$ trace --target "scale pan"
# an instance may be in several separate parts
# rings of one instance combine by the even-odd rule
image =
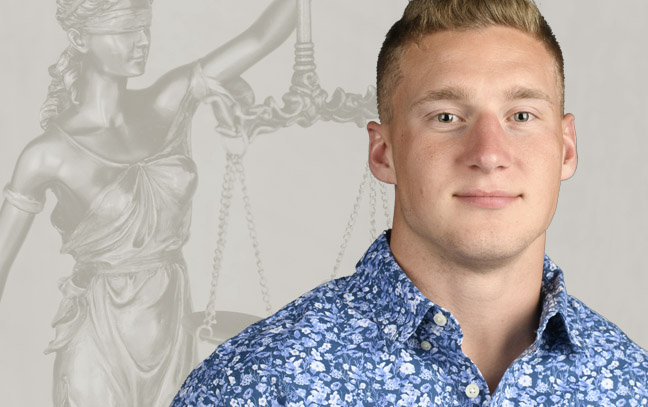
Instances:
[[[183,321],[184,328],[193,333],[199,339],[213,344],[218,345],[241,332],[250,325],[261,320],[263,318],[254,315],[230,311],[216,311],[216,317],[217,323],[209,326],[204,326],[205,320],[205,311],[200,312],[196,312],[186,315]]]

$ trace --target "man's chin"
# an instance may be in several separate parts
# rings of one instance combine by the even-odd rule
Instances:
[[[526,244],[520,244],[522,240],[512,241],[503,237],[502,238],[486,239],[475,241],[465,242],[458,242],[454,245],[454,261],[469,269],[486,271],[503,268],[515,261],[525,250],[529,246]]]

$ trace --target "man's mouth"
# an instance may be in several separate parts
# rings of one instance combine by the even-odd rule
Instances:
[[[522,197],[522,194],[499,190],[471,189],[459,192],[453,195],[456,198],[461,202],[473,206],[489,209],[499,209],[507,207]]]

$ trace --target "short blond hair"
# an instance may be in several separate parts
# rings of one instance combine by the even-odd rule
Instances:
[[[377,70],[377,89],[378,111],[381,122],[386,123],[392,120],[393,110],[391,98],[402,77],[400,62],[405,48],[410,44],[419,41],[423,36],[441,31],[478,29],[494,26],[501,26],[515,28],[531,35],[543,44],[555,60],[556,77],[561,95],[561,106],[564,106],[564,62],[561,49],[552,30],[532,0],[411,0],[407,6],[401,19],[394,24],[387,34],[378,57]]]

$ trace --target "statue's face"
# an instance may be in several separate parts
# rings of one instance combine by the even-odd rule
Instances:
[[[144,73],[150,45],[150,32],[149,27],[143,27],[137,30],[119,33],[97,34],[87,34],[87,45],[86,62],[92,65],[99,71],[109,75],[125,77],[131,77],[138,76]]]
[[[84,62],[91,65],[98,71],[110,75],[125,77],[131,77],[140,75],[144,72],[150,44],[150,28],[152,20],[152,12],[148,0],[122,0],[108,10],[90,18],[85,22],[82,28],[86,58]]]

